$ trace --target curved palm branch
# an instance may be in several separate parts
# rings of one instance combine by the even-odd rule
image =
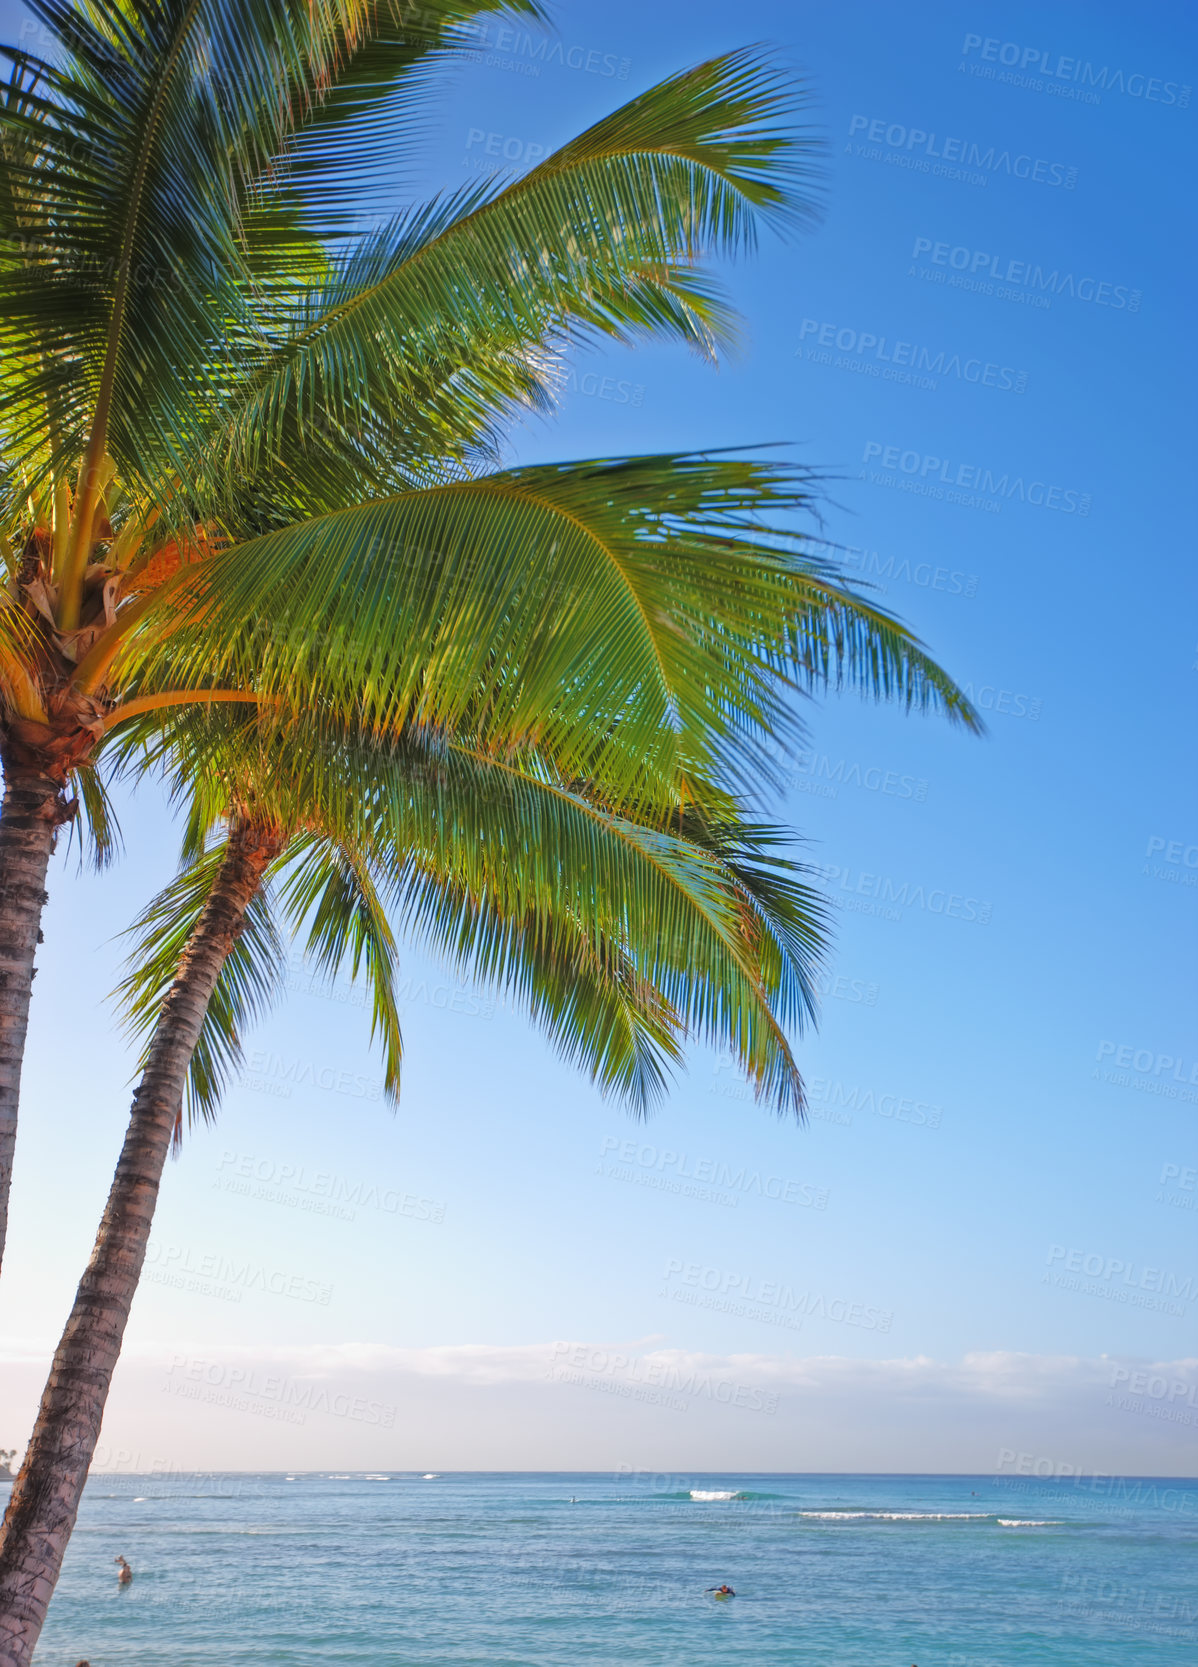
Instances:
[[[810,213],[811,143],[778,126],[795,93],[754,51],[719,57],[658,85],[601,121],[511,184],[476,184],[412,212],[330,273],[326,284],[304,291],[291,333],[234,390],[212,441],[227,481],[241,478],[307,436],[334,441],[358,462],[362,433],[383,423],[399,440],[400,455],[415,441],[427,442],[432,420],[467,444],[476,438],[469,419],[479,406],[492,413],[516,399],[530,348],[560,345],[564,329],[631,339],[644,334],[672,334],[709,354],[733,326],[710,281],[689,268],[701,256],[751,242],[757,218],[796,219]]]
[[[394,951],[382,906],[406,932],[525,1006],[568,1058],[584,1063],[596,1080],[642,1106],[659,1090],[686,1037],[733,1050],[762,1095],[780,1107],[802,1108],[802,1089],[786,1035],[812,1012],[814,971],[822,946],[820,904],[770,847],[774,834],[745,825],[726,796],[710,792],[711,816],[691,806],[684,832],[639,820],[578,783],[562,782],[536,754],[502,762],[478,752],[470,739],[411,732],[388,744],[365,742],[337,725],[310,719],[284,729],[222,713],[202,721],[182,710],[169,737],[161,729],[126,743],[126,756],[144,745],[190,806],[186,855],[199,876],[213,872],[208,833],[220,817],[251,816],[294,830],[275,890],[277,905],[329,975],[349,956],[352,973],[364,961],[375,991],[375,1021],[389,1051],[389,1082],[397,1082],[400,1047],[391,981]],[[137,965],[125,992],[143,1022],[169,983],[185,936],[167,935],[174,895],[153,906],[142,926]],[[240,1011],[230,999],[208,1021],[226,1027]],[[207,1082],[210,1048],[200,1063]]]
[[[228,1079],[241,1063],[240,1038],[248,1024],[267,1010],[280,988],[286,951],[274,920],[268,893],[263,890],[250,904],[240,936],[228,957],[208,1007],[188,1075],[188,1116],[210,1120],[215,1114]],[[127,974],[117,991],[128,1031],[142,1041],[138,1064],[139,1072],[163,1004],[217,878],[224,853],[223,846],[214,846],[198,856],[155,897],[129,929],[134,945]],[[176,1129],[176,1142],[181,1136],[182,1124]]]
[[[603,777],[620,799],[677,800],[687,773],[748,783],[768,767],[766,744],[785,722],[789,688],[843,683],[977,728],[977,716],[961,692],[898,621],[841,582],[833,566],[790,550],[760,521],[809,503],[800,473],[750,460],[677,455],[521,468],[365,504],[233,547],[181,574],[171,596],[134,631],[118,661],[123,682],[191,686],[203,675],[283,701],[297,687],[313,689],[353,719],[394,732],[412,723],[453,729],[468,721],[492,748],[534,743],[567,775]]]

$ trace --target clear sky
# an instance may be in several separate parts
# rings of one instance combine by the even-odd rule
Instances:
[[[727,47],[768,40],[805,83],[829,152],[823,225],[726,273],[747,322],[743,353],[716,372],[669,349],[579,357],[558,419],[512,436],[520,461],[774,441],[828,474],[824,532],[987,709],[984,741],[845,697],[813,705],[785,801],[774,805],[840,907],[821,1029],[800,1043],[814,1116],[802,1129],[760,1111],[721,1060],[698,1053],[661,1113],[640,1127],[560,1064],[522,1019],[412,954],[405,956],[405,1085],[398,1116],[381,1105],[360,992],[312,993],[301,970],[285,1003],[247,1042],[251,1072],[170,1169],[99,1457],[112,1464],[246,1467],[1062,1470],[1193,1474],[1198,1446],[1198,1037],[1192,952],[1198,883],[1192,720],[1198,673],[1193,542],[1193,229],[1195,25],[1183,5],[780,4],[594,2],[560,7],[560,52],[499,23],[438,100],[418,185],[530,160],[660,77]],[[101,1000],[117,978],[121,930],[174,865],[173,834],[151,786],[126,819],[126,860],[100,882],[56,861],[30,1037],[3,1322],[17,1364],[0,1414],[0,1446],[24,1440],[47,1358],[91,1242],[127,1112],[130,1060]]]

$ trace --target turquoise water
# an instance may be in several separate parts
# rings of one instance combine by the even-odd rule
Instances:
[[[40,1667],[115,1667],[386,1663],[391,1667],[476,1664],[509,1667],[819,1663],[827,1667],[1140,1667],[1191,1667],[1198,1658],[1198,1484],[1101,1479],[1056,1482],[1019,1478],[803,1476],[444,1475],[393,1474],[95,1478],[89,1489],[36,1660]],[[130,1589],[117,1588],[113,1558],[127,1556],[137,1575]],[[726,1580],[736,1600],[716,1603],[703,1590]]]

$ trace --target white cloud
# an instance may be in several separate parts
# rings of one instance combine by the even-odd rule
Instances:
[[[925,1356],[864,1360],[831,1355],[711,1354],[667,1348],[652,1337],[594,1344],[561,1340],[514,1345],[458,1344],[409,1349],[362,1342],[248,1348],[179,1342],[131,1346],[117,1372],[104,1431],[106,1462],[132,1469],[166,1464],[219,1470],[245,1468],[619,1469],[928,1471],[1164,1475],[1193,1473],[1198,1420],[1198,1358],[1151,1362],[991,1351],[943,1362]],[[15,1442],[32,1422],[50,1350],[16,1338],[0,1346],[0,1357],[9,1362],[0,1425]]]

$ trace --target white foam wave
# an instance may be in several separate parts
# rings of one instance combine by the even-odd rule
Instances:
[[[690,1490],[690,1496],[692,1500],[705,1502],[718,1501],[729,1501],[737,1498],[738,1494],[735,1490],[731,1491],[709,1490]]]
[[[1023,1519],[1002,1519],[997,1519],[998,1525],[1005,1526],[1045,1526],[1056,1525],[1053,1521],[1045,1520]]]
[[[425,1473],[421,1479],[429,1480],[432,1479],[440,1479],[440,1473]]]
[[[822,1520],[844,1520],[861,1519],[895,1521],[986,1520],[986,1513],[948,1513],[853,1511],[848,1510],[816,1511],[799,1511],[800,1516]]]

